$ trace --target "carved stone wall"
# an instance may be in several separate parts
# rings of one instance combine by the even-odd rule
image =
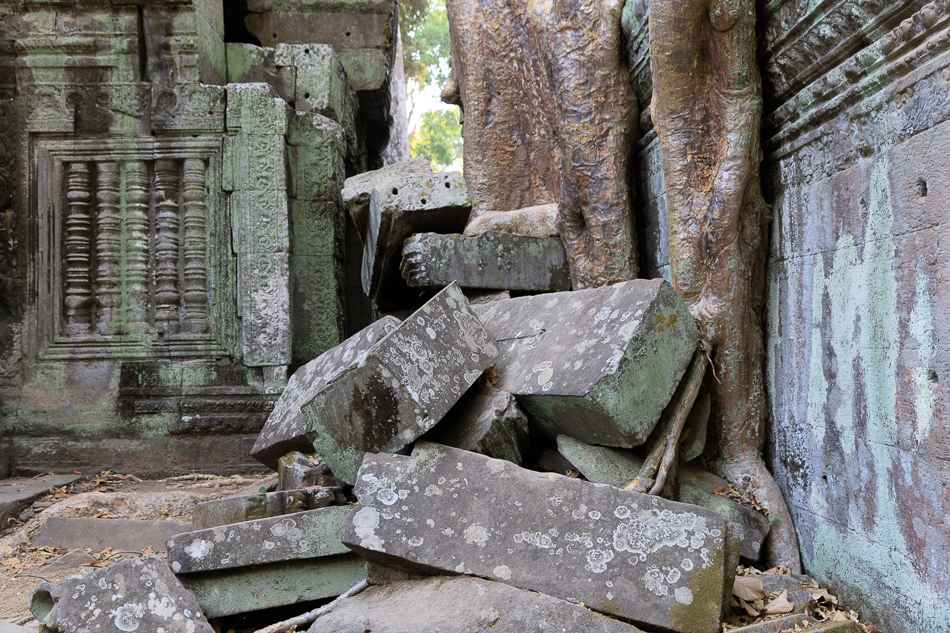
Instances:
[[[950,630],[950,612],[944,597],[950,593],[950,524],[946,518],[950,508],[950,394],[944,386],[950,379],[950,291],[947,218],[950,198],[950,2],[916,0],[774,0],[758,3],[761,61],[765,95],[763,186],[772,210],[766,345],[771,417],[768,458],[796,522],[806,570],[884,631]],[[645,276],[668,276],[665,195],[659,149],[648,113],[652,87],[649,69],[649,2],[629,0],[623,14],[630,72],[643,111],[637,171],[641,261]]]

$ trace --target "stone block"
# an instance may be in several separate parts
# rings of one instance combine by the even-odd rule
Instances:
[[[291,110],[273,87],[264,83],[238,83],[227,85],[227,130],[229,134],[240,134],[252,136],[263,135],[286,135],[288,120]]]
[[[497,350],[489,334],[474,315],[457,285],[452,284],[436,295],[369,350],[361,362],[350,362],[347,371],[299,406],[307,419],[307,437],[338,478],[348,484],[353,484],[365,452],[397,452],[425,433],[441,420],[495,358]]]
[[[249,521],[179,534],[167,541],[169,567],[178,575],[259,565],[347,553],[348,549],[341,544],[340,537],[350,506],[333,506],[286,515]]]
[[[250,44],[232,42],[226,45],[227,65],[227,83],[265,83],[271,86],[282,99],[289,103],[294,100],[295,92],[295,79],[296,71],[294,67],[278,66],[275,61],[275,48],[264,48]]]
[[[206,616],[212,618],[313,601],[338,596],[366,578],[366,562],[351,553],[211,572],[184,575],[180,579],[182,583],[196,598]]]
[[[281,491],[251,495],[236,495],[197,504],[193,510],[191,530],[196,531],[237,523],[297,513],[326,507],[336,502],[336,490],[329,488],[313,488]]]
[[[427,442],[417,442],[411,456],[367,455],[354,490],[360,502],[346,521],[343,542],[369,561],[431,572],[475,575],[571,601],[645,627],[688,633],[718,633],[725,591],[732,588],[736,560],[729,555],[734,543],[726,521],[709,510],[585,481],[525,470],[507,462]]]
[[[437,577],[421,580],[395,583],[380,587],[373,587],[342,601],[329,613],[321,617],[309,630],[315,633],[351,633],[355,626],[377,633],[400,633],[464,631],[468,633],[520,633],[537,630],[551,630],[579,633],[639,633],[636,627],[602,615],[580,605],[574,604],[546,595],[523,590],[478,578],[458,578]]]
[[[364,292],[371,297],[375,297],[380,285],[396,262],[402,249],[403,241],[412,234],[423,231],[442,233],[457,233],[461,231],[471,211],[471,201],[462,175],[457,172],[440,172],[427,175],[412,175],[396,180],[390,179],[374,188],[370,200],[361,274]]]
[[[424,436],[426,440],[504,460],[520,465],[528,449],[528,422],[511,393],[485,386],[475,386],[467,392],[436,427]]]
[[[234,252],[239,254],[256,253],[287,253],[290,249],[288,201],[285,192],[243,191],[234,191],[229,198],[232,222],[232,241]]]
[[[289,491],[314,486],[331,487],[338,483],[327,465],[316,454],[310,455],[294,451],[281,457],[278,461],[278,490]]]
[[[212,628],[203,614],[200,605],[175,577],[162,558],[148,556],[138,559],[123,559],[106,568],[98,569],[85,575],[70,577],[54,586],[44,581],[34,590],[30,609],[41,625],[52,631],[71,632],[97,631],[103,633],[119,633],[131,631],[164,631],[168,633],[214,633]]]
[[[807,609],[813,612],[816,602],[813,596],[804,586],[799,580],[790,576],[779,574],[777,575],[750,575],[749,577],[755,578],[761,581],[764,589],[767,593],[780,593],[787,590],[787,600],[795,605],[792,613],[802,613]]]
[[[823,624],[814,618],[803,615],[791,615],[785,617],[756,623],[730,630],[745,633],[794,633],[806,630],[810,633],[828,632],[831,625],[840,623],[829,623]],[[835,631],[842,633],[859,630],[854,623],[848,620],[849,625]]]
[[[286,195],[288,180],[288,163],[284,137],[276,134],[260,135],[248,135],[240,134],[225,138],[223,160],[223,188],[227,191],[256,191],[275,197]]]
[[[81,475],[43,475],[45,476],[29,479],[25,478],[5,479],[0,482],[0,528],[8,526],[8,519],[16,517],[35,500],[45,495],[56,488],[67,486],[82,479]],[[2,466],[9,462],[9,445],[5,443],[0,446],[0,451],[6,459],[6,463],[0,465]]]
[[[678,501],[707,508],[736,525],[738,529],[736,536],[741,539],[740,556],[753,561],[758,561],[762,544],[769,533],[770,525],[764,514],[725,497],[714,494],[712,490],[729,485],[726,481],[712,474],[687,464],[679,468],[679,482]],[[623,488],[635,479],[643,463],[643,459],[627,450],[588,445],[565,434],[557,437],[558,449],[561,455],[589,481]]]
[[[316,113],[333,120],[342,126],[350,134],[355,134],[357,102],[355,93],[348,83],[346,71],[335,54],[332,47],[324,44],[278,44],[275,50],[275,63],[280,66],[291,66],[296,69],[294,107],[298,113]]]
[[[172,521],[62,517],[53,516],[49,518],[31,539],[33,546],[69,549],[91,548],[100,551],[109,547],[129,551],[142,551],[149,547],[156,551],[164,551],[166,540],[175,535],[191,530],[190,524]]]
[[[239,282],[239,297],[244,363],[249,366],[279,366],[289,364],[291,339],[290,324],[289,269],[289,255],[285,253],[238,254]]]
[[[283,12],[251,13],[244,19],[248,30],[258,38],[262,45],[275,47],[281,44],[306,44],[317,42],[331,46],[336,50],[351,48],[367,48],[393,51],[395,30],[394,17],[391,11],[383,13],[344,13],[310,8],[302,12]]]
[[[403,278],[410,287],[432,289],[441,288],[455,280],[464,288],[504,289],[519,291],[544,292],[566,291],[571,289],[570,273],[563,244],[559,238],[541,238],[501,233],[487,232],[473,238],[467,238],[457,234],[423,233],[411,236],[404,242],[400,267]]]
[[[346,135],[343,127],[331,119],[316,113],[295,113],[291,118],[287,140],[290,169],[290,196],[302,200],[338,201],[345,177]]]
[[[593,444],[630,447],[641,445],[650,434],[688,366],[698,341],[698,329],[678,293],[664,280],[634,280],[600,288],[516,298],[472,307],[480,319],[493,332],[501,350],[495,369],[502,377],[496,388],[510,390],[537,429],[550,437],[563,433]]]
[[[370,349],[381,339],[396,330],[399,320],[392,317],[384,317],[330,350],[298,369],[291,377],[268,418],[251,451],[251,456],[272,469],[277,470],[279,458],[292,451],[313,452],[313,446],[306,436],[306,418],[300,409],[302,404],[309,401],[330,382],[337,380],[353,364],[362,363]]]
[[[377,91],[386,87],[389,80],[391,64],[389,55],[383,50],[367,48],[338,49],[337,55],[346,70],[350,86],[357,91]]]
[[[291,259],[292,282],[293,352],[293,364],[298,364],[307,362],[339,344],[343,339],[345,333],[342,272],[338,266],[339,261],[331,256],[311,257],[294,255]]]
[[[405,161],[386,166],[380,169],[363,173],[346,179],[342,193],[344,203],[361,235],[365,235],[368,225],[369,207],[373,190],[377,187],[385,187],[388,180],[395,180],[400,181],[406,177],[415,176],[426,176],[432,174],[432,168],[427,157],[417,157]]]

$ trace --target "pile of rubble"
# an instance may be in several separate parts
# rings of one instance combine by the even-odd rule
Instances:
[[[401,259],[406,281],[417,287],[438,286],[451,277],[483,290],[513,285],[483,281],[500,269],[478,263],[490,252],[507,253],[511,240],[536,240],[532,248],[551,260],[518,268],[521,289],[547,292],[473,304],[454,281],[403,320],[388,315],[300,368],[290,379],[251,452],[254,457],[279,473],[277,491],[211,500],[194,507],[192,530],[167,540],[167,556],[132,559],[35,590],[31,610],[47,631],[214,631],[224,617],[295,605],[310,607],[337,600],[262,630],[359,631],[636,631],[640,628],[685,633],[714,633],[740,622],[732,610],[778,618],[754,625],[756,631],[857,629],[852,620],[824,624],[804,614],[816,598],[794,577],[774,574],[736,583],[737,564],[756,561],[770,525],[764,514],[725,493],[727,483],[690,462],[679,469],[675,500],[623,490],[638,474],[644,458],[633,449],[647,444],[695,354],[699,332],[680,296],[663,280],[636,280],[602,288],[563,293],[564,254],[536,237],[411,234],[433,223],[433,211],[460,206],[456,177],[403,166],[380,177],[348,181],[348,200],[365,238],[364,285],[372,297]],[[687,461],[701,455],[709,402],[695,406],[681,451]],[[418,208],[431,215],[426,221],[405,211]]]

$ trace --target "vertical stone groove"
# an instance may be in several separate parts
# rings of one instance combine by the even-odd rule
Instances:
[[[81,336],[89,333],[92,316],[91,308],[93,293],[91,279],[91,255],[92,233],[91,202],[92,197],[91,184],[91,171],[87,163],[69,163],[67,167],[66,184],[66,196],[67,212],[65,222],[65,267],[64,300],[66,331],[69,336]]]
[[[184,235],[183,256],[183,293],[184,331],[192,333],[202,333],[209,330],[207,300],[207,256],[208,248],[206,231],[207,227],[207,200],[206,167],[204,161],[199,159],[189,159],[184,162],[182,185]]]
[[[96,330],[99,335],[122,333],[121,320],[116,320],[116,311],[120,303],[120,287],[119,281],[121,237],[120,194],[118,163],[112,162],[97,163],[96,200],[97,205],[96,248],[96,297],[99,310]]]

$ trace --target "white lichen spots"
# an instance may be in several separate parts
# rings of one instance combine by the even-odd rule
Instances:
[[[619,519],[627,519],[630,515],[630,509],[625,506],[618,506],[614,512],[615,517]]]
[[[439,495],[442,495],[442,490],[437,486],[431,483],[425,490],[424,494],[428,497]]]
[[[446,536],[451,536],[455,533],[453,529],[451,528],[443,528],[442,533]]]
[[[122,632],[129,632],[137,630],[140,625],[140,621],[144,616],[144,610],[141,604],[129,602],[122,605],[115,610],[114,626]]]
[[[591,519],[595,520],[595,521],[600,519],[602,515],[599,511],[594,510],[589,512],[588,515]]]
[[[554,547],[554,543],[549,535],[538,532],[530,532],[524,531],[513,536],[513,540],[517,543],[526,543],[542,549],[549,549]]]
[[[563,499],[560,495],[556,493],[549,498],[550,503],[555,507],[559,506],[562,503]],[[550,474],[549,477],[550,479]]]
[[[476,523],[473,523],[464,530],[463,534],[468,544],[474,544],[480,547],[484,547],[490,535],[486,528]]]
[[[301,529],[297,527],[296,521],[289,518],[285,518],[271,526],[269,531],[274,537],[287,539],[293,541],[300,539],[304,535]]]
[[[276,545],[275,543],[271,541],[265,540],[264,542],[263,540],[263,545],[264,549],[269,550],[273,550]]]
[[[162,596],[161,598],[157,598],[155,593],[150,593],[147,605],[149,612],[159,617],[167,619],[175,615],[176,609],[174,601],[167,596]]]
[[[552,379],[553,375],[553,369],[547,368],[542,371],[538,376],[537,380],[539,385],[544,385]]]
[[[681,568],[685,571],[691,571],[693,568],[693,564],[692,560],[688,558],[684,558],[681,563]]]
[[[214,544],[208,541],[201,539],[196,539],[184,548],[185,553],[195,560],[200,559],[209,554],[214,549]]]
[[[181,563],[177,560],[172,562],[171,566],[172,570],[176,573],[180,572],[181,568]],[[101,579],[100,581],[100,585],[101,585],[103,581]],[[105,589],[105,586],[101,588]]]
[[[607,565],[614,557],[614,553],[608,549],[592,549],[588,551],[586,558],[587,562],[585,569],[594,573],[602,573],[606,571]]]
[[[666,582],[670,584],[674,584],[681,578],[681,573],[678,568],[669,568],[666,578]]]
[[[435,525],[434,521],[431,519],[427,519],[426,521],[426,525],[431,528],[432,527],[436,526]]]
[[[574,371],[578,371],[583,365],[583,360],[576,360],[573,366]]]
[[[408,545],[412,547],[417,547],[422,545],[424,541],[423,537],[415,536],[407,540]]]
[[[430,327],[426,327],[426,332],[430,338],[430,339],[434,340],[436,337],[436,332]]]
[[[493,475],[503,471],[506,467],[506,462],[503,460],[493,458],[488,460],[487,460],[486,464]]]
[[[386,488],[379,490],[376,496],[377,500],[388,506],[395,504],[399,497],[393,488]]]
[[[511,572],[510,568],[506,565],[498,565],[493,570],[493,574],[497,577],[503,580],[509,580],[511,577]]]
[[[573,518],[576,520],[582,520],[585,516],[587,512],[587,507],[585,504],[581,504],[580,506],[571,513]]]
[[[668,509],[658,510],[654,508],[640,511],[630,517],[628,521],[617,526],[613,534],[613,546],[618,551],[639,555],[640,560],[645,560],[647,555],[668,547],[678,547],[692,551],[701,548],[710,532],[706,527],[705,518],[692,513],[675,513]]]
[[[455,567],[455,571],[458,573],[466,573],[465,564],[463,561],[462,563],[461,563]]]
[[[708,555],[709,554],[709,550],[703,547],[700,552],[700,556],[703,561],[703,565],[702,568],[705,569],[709,567],[712,563]]]
[[[651,566],[641,578],[644,581],[646,590],[658,596],[668,595],[668,588],[664,581],[664,576],[661,570],[656,566]]]
[[[361,539],[360,546],[369,549],[377,551],[383,551],[383,541],[375,534],[375,530],[379,525],[379,513],[375,508],[369,507],[363,507],[353,517],[354,530],[357,537]]]
[[[688,587],[682,586],[684,587],[679,587],[674,590],[674,595],[675,599],[678,603],[686,605],[691,605],[693,598],[692,590]]]

